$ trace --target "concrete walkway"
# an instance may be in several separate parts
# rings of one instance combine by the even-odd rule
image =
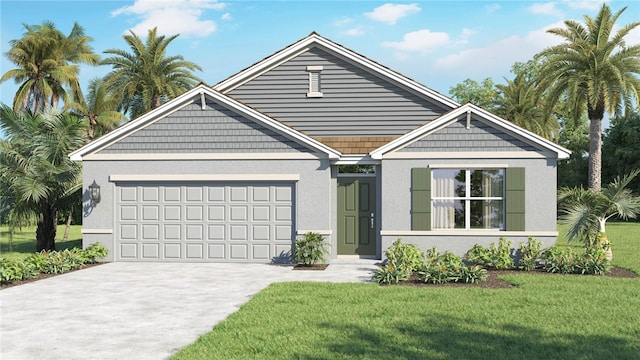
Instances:
[[[340,261],[331,264],[326,271],[292,271],[292,267],[260,264],[168,263],[110,263],[18,286],[0,290],[0,360],[46,359],[164,359],[195,340],[246,302],[255,294],[273,282],[294,281],[360,282],[370,280],[372,271],[376,268],[375,261]]]

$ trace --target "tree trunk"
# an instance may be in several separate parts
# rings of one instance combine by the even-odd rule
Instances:
[[[43,250],[51,251],[55,250],[55,243],[57,220],[57,211],[49,203],[42,203],[40,207],[41,213],[41,217],[38,223],[36,233],[36,251],[39,252]]]
[[[601,132],[602,116],[598,117],[590,117],[589,153],[588,166],[588,182],[589,188],[597,192],[601,191],[601,148],[602,144],[601,137]]]
[[[68,237],[70,229],[72,218],[72,210],[70,210],[68,214],[64,235],[62,241],[64,242],[68,241]]]

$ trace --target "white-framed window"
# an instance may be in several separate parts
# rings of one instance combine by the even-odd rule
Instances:
[[[505,230],[505,169],[493,168],[474,169],[472,168],[460,169],[444,168],[440,169],[436,168],[432,170],[431,197],[431,205],[432,229],[482,229]]]
[[[309,76],[309,86],[308,90],[307,97],[322,97],[323,95],[321,88],[321,71],[323,70],[323,66],[306,66],[306,70]]]

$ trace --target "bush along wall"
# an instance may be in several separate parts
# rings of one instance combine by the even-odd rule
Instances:
[[[554,246],[543,250],[541,242],[530,236],[526,243],[520,243],[517,260],[517,267],[511,248],[512,242],[505,238],[501,238],[497,245],[493,243],[487,248],[476,243],[462,258],[450,252],[439,253],[435,247],[425,254],[412,244],[403,243],[401,239],[396,240],[384,253],[387,263],[374,272],[371,278],[381,284],[396,284],[408,280],[413,276],[426,283],[439,284],[449,282],[477,283],[487,279],[487,270],[521,270],[525,271],[544,270],[548,272],[566,274],[603,275],[611,268],[603,250],[595,248],[588,248],[581,254],[576,253],[570,248],[562,248]]]
[[[36,278],[42,274],[59,274],[84,267],[87,264],[94,263],[108,255],[108,250],[101,244],[96,243],[91,245],[84,250],[76,248],[59,251],[44,251],[32,254],[24,259],[12,260],[0,259],[0,283],[4,284]]]

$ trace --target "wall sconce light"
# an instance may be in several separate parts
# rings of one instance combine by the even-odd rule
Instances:
[[[92,184],[88,186],[89,192],[89,194],[92,204],[96,204],[99,203],[101,198],[100,193],[100,187],[94,180]]]

